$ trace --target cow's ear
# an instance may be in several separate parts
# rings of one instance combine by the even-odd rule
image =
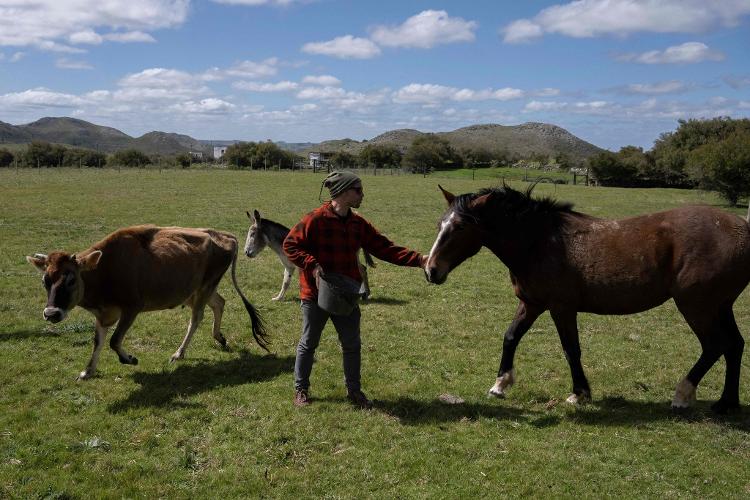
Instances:
[[[254,213],[254,217],[256,224],[260,224],[261,220],[261,216],[259,212],[256,210],[254,210],[253,215]]]
[[[442,186],[438,185],[438,186],[447,202],[449,206],[450,205],[452,204],[455,198],[455,195],[449,192],[442,188]]]
[[[77,256],[76,261],[78,265],[82,271],[90,271],[96,268],[99,263],[102,256],[102,251],[98,250],[88,254],[84,256]]]
[[[47,255],[38,253],[33,256],[26,256],[26,260],[38,270],[43,274],[46,270],[48,260]]]

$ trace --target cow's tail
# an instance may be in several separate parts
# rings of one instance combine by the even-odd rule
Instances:
[[[377,266],[376,265],[371,256],[369,253],[363,250],[364,259],[368,267],[374,268]]]
[[[239,245],[235,244],[234,247],[231,266],[231,277],[235,289],[240,296],[250,317],[253,337],[258,345],[269,353],[268,346],[270,343],[267,337],[267,333],[263,319],[254,307],[245,296],[238,285],[236,277],[236,263]]]

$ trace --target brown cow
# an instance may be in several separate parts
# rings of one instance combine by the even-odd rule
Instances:
[[[85,370],[78,377],[85,380],[94,374],[107,329],[117,323],[109,345],[117,353],[121,363],[136,365],[139,360],[123,350],[121,345],[124,336],[140,312],[169,309],[181,305],[189,305],[193,312],[184,341],[172,356],[171,361],[182,359],[193,334],[202,320],[206,303],[214,314],[213,337],[224,347],[227,341],[219,330],[225,301],[217,292],[217,286],[230,265],[233,285],[242,299],[251,319],[253,336],[259,345],[267,350],[266,332],[261,318],[238,287],[235,272],[238,243],[235,235],[211,229],[200,229],[144,225],[120,229],[78,254],[54,252],[49,255],[37,254],[26,259],[43,273],[43,282],[48,294],[47,306],[43,312],[45,320],[55,323],[63,320],[71,309],[78,305],[91,312],[97,318],[93,353]]]

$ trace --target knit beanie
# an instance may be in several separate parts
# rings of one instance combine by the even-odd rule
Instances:
[[[324,187],[328,188],[331,198],[334,198],[345,191],[350,188],[355,184],[362,181],[357,175],[348,171],[333,171],[323,181],[321,189]]]

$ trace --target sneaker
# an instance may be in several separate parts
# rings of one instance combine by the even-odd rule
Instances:
[[[357,391],[348,391],[347,398],[353,405],[357,406],[361,409],[368,410],[373,408],[373,403],[366,396],[361,390]]]
[[[298,407],[302,407],[307,406],[311,404],[311,398],[310,398],[307,390],[295,390],[294,405]]]

